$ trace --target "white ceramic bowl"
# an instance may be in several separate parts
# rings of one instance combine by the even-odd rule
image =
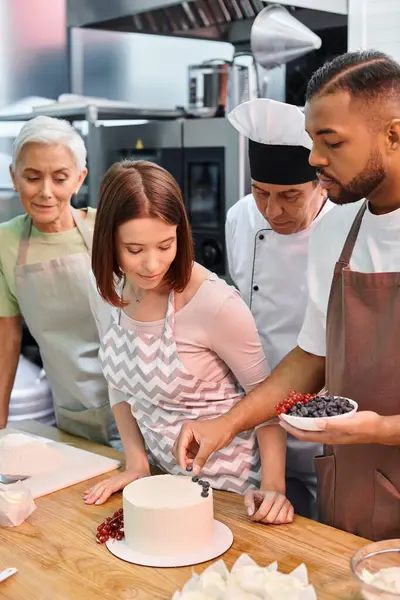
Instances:
[[[305,431],[321,431],[321,429],[316,426],[316,422],[319,418],[311,417],[306,417],[292,416],[287,414],[281,413],[279,416],[279,418],[285,421],[292,426]],[[328,417],[320,417],[320,419],[328,419],[331,421],[343,420],[353,415],[358,409],[358,404],[354,401],[350,399],[346,398],[353,406],[353,410],[347,413],[340,415]]]

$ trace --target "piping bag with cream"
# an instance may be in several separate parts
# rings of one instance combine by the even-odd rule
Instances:
[[[11,527],[21,525],[32,513],[36,508],[30,489],[26,486],[19,482],[18,483],[5,485],[0,485],[0,526]]]

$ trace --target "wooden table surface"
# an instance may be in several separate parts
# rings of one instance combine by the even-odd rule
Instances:
[[[0,570],[9,567],[18,567],[18,573],[0,585],[0,598],[10,600],[155,600],[170,599],[174,591],[181,588],[191,576],[192,567],[158,569],[136,566],[118,559],[109,552],[106,547],[95,542],[96,526],[123,504],[121,494],[115,494],[104,506],[86,506],[81,498],[88,484],[82,483],[36,500],[37,509],[22,526],[11,528],[0,528]],[[229,568],[242,553],[247,553],[263,566],[277,559],[281,572],[288,572],[304,561],[307,566],[311,582],[315,587],[319,600],[355,600],[360,598],[349,567],[349,561],[353,553],[367,542],[362,539],[300,517],[292,525],[266,526],[251,523],[245,514],[242,497],[234,494],[216,491],[215,496],[215,516],[230,527],[234,535],[234,544],[223,557]],[[60,441],[72,443],[78,447],[121,460],[121,455],[112,449],[77,438],[34,422],[18,423],[18,429]],[[194,567],[200,573],[209,563]],[[101,478],[89,480],[91,484]]]

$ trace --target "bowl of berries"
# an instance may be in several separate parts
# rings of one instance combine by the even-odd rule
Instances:
[[[307,431],[318,431],[322,430],[316,424],[316,419],[324,419],[335,420],[347,418],[354,414],[358,408],[358,404],[353,400],[339,396],[335,396],[325,392],[315,395],[308,394],[304,395],[296,391],[292,390],[284,401],[276,406],[276,410],[278,417],[294,427]]]

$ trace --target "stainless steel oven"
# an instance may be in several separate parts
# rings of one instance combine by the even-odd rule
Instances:
[[[241,197],[250,190],[250,179],[247,167],[247,152],[246,143],[225,118],[206,119],[183,119],[161,122],[154,121],[139,125],[100,127],[98,133],[98,146],[96,171],[103,172],[114,162],[123,158],[142,159],[150,160],[162,166],[172,173],[181,187],[185,204],[193,232],[196,261],[222,276],[227,274],[225,243],[225,219],[227,210]]]

